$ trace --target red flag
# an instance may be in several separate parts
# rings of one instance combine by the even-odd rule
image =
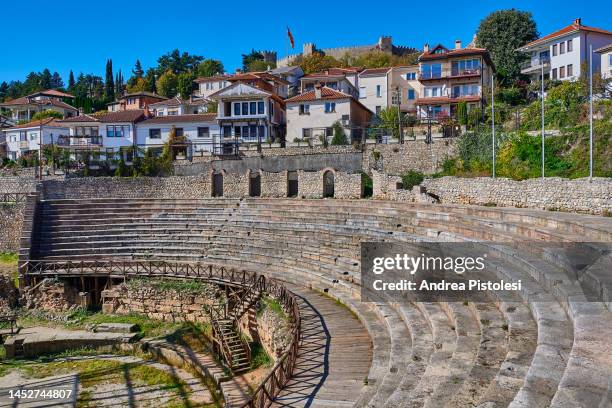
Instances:
[[[294,49],[294,39],[292,34],[288,26],[287,27],[287,33],[291,46],[292,49]]]

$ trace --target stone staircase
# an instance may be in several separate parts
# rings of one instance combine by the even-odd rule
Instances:
[[[338,406],[389,407],[610,407],[612,376],[612,296],[612,255],[596,242],[612,243],[612,220],[608,218],[529,210],[466,206],[415,204],[366,200],[218,199],[192,200],[110,199],[99,199],[43,201],[32,259],[53,260],[116,259],[142,259],[216,262],[261,273],[332,296],[352,311],[371,336],[372,360],[359,393],[337,390]],[[486,241],[494,256],[489,260],[496,278],[523,281],[523,290],[510,300],[491,294],[488,302],[399,302],[392,300],[376,303],[360,302],[360,243],[365,241],[400,242],[431,241]],[[600,256],[596,263],[581,272],[580,281],[587,283],[599,297],[598,301],[585,301],[575,280],[568,278],[569,263],[581,261],[562,258],[556,247],[565,242],[585,242],[584,247]],[[236,332],[230,322],[219,319],[219,330],[237,345]],[[494,244],[506,242],[525,243],[524,248],[516,249]],[[330,352],[330,369],[351,371],[349,367],[334,367],[333,348]],[[237,364],[244,355],[236,348]],[[317,392],[328,395],[324,384]]]

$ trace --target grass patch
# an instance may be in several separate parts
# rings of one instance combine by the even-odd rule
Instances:
[[[158,279],[148,280],[136,278],[128,280],[126,284],[132,290],[144,287],[150,287],[159,291],[171,291],[202,295],[211,291],[211,286],[208,284],[199,280],[193,279]]]
[[[260,305],[257,311],[257,316],[261,316],[266,309],[271,311],[284,320],[288,320],[289,318],[285,312],[282,306],[278,300],[272,297],[268,296],[263,296],[260,301]]]
[[[206,340],[212,337],[212,330],[211,326],[207,324],[186,322],[182,324],[174,331],[163,338],[169,342],[184,345],[195,351],[200,351],[207,348]]]
[[[268,355],[263,346],[259,343],[254,342],[250,344],[251,350],[251,368],[252,370],[256,369],[260,367],[268,367],[272,366],[273,362],[272,358]]]
[[[14,264],[16,265],[18,261],[18,254],[13,252],[0,252],[0,263],[9,264]]]

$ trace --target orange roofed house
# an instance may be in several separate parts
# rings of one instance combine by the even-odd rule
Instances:
[[[484,87],[490,87],[491,81],[491,76],[494,71],[494,67],[489,54],[487,50],[469,45],[465,48],[461,48],[461,41],[457,40],[453,49],[449,49],[441,45],[431,48],[427,44],[419,58],[419,71],[417,77],[422,87],[420,95],[416,101],[417,115],[421,119],[429,117],[436,119],[448,117],[455,117],[458,104],[462,102],[466,102],[468,110],[475,108],[483,108],[484,102],[482,91]]]
[[[521,67],[521,72],[529,76],[532,81],[537,81],[544,71],[544,79],[570,81],[578,79],[581,74],[582,65],[589,62],[589,51],[592,45],[593,53],[593,72],[599,72],[601,64],[601,54],[594,51],[612,43],[612,31],[582,25],[581,18],[576,18],[573,23],[561,29],[540,38],[523,46],[519,50],[529,55],[529,59]]]
[[[78,114],[78,110],[66,102],[74,99],[73,95],[53,89],[49,89],[11,100],[0,104],[0,111],[6,114],[6,116],[14,121],[30,121],[37,112],[45,110],[52,110],[61,113],[66,118]]]
[[[111,103],[107,104],[109,112],[114,112],[130,110],[141,110],[148,109],[149,105],[169,99],[151,92],[146,92],[129,93],[124,94],[122,97]]]

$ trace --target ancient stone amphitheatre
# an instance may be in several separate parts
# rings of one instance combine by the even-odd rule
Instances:
[[[130,304],[123,301],[134,280],[197,282],[222,288],[211,297],[221,301],[181,312],[206,319],[209,325],[210,353],[190,352],[191,343],[151,339],[146,346],[162,370],[180,370],[191,394],[199,389],[194,382],[219,391],[218,398],[200,400],[201,404],[258,407],[611,407],[612,395],[612,337],[611,290],[612,253],[601,243],[612,242],[612,218],[528,209],[341,199],[316,200],[249,198],[242,199],[126,198],[120,190],[101,199],[80,190],[78,198],[51,199],[29,195],[20,256],[20,278],[30,291],[52,278],[77,291],[76,300],[101,307],[103,312],[118,313],[130,308],[162,318],[169,313],[163,299],[150,303],[146,293]],[[367,241],[397,243],[418,241],[541,242],[536,246],[524,245],[520,251],[494,250],[495,275],[510,281],[522,280],[522,289],[512,299],[491,297],[483,302],[399,302],[395,299],[373,303],[360,301],[360,243]],[[546,250],[547,244],[582,241],[597,260],[580,270],[580,276],[569,276],[567,263],[576,263]],[[249,360],[256,352],[248,348],[255,323],[257,335],[273,361],[249,378]],[[261,324],[258,309],[267,301],[287,319],[283,341],[275,342],[275,324]],[[592,288],[598,299],[585,300],[576,279]],[[269,344],[281,344],[275,355]],[[155,396],[160,391],[144,387]]]

